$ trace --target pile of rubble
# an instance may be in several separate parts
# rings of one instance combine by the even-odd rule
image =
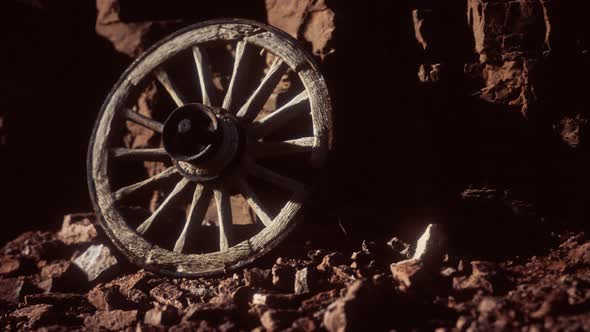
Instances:
[[[194,329],[232,331],[243,330],[271,331],[284,330],[309,331],[319,329],[332,331],[382,330],[391,329],[466,330],[537,329],[590,329],[590,242],[586,242],[583,234],[561,236],[561,245],[542,257],[521,258],[500,262],[463,260],[446,254],[442,228],[435,224],[429,225],[414,247],[396,238],[386,243],[364,242],[361,249],[349,255],[320,249],[308,252],[306,256],[279,257],[269,264],[264,263],[220,277],[191,279],[163,277],[143,270],[138,271],[119,257],[99,231],[91,214],[67,215],[59,232],[27,232],[2,247],[0,259],[0,323],[6,330],[53,330],[89,329],[184,330]]]

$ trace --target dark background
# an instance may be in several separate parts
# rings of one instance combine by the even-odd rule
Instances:
[[[454,1],[440,5],[430,1],[398,1],[353,3],[342,1],[328,1],[336,16],[336,31],[332,44],[336,51],[321,64],[332,94],[335,113],[335,144],[321,188],[314,201],[313,216],[308,224],[318,235],[320,230],[334,232],[327,242],[386,236],[391,229],[404,225],[406,234],[433,220],[439,220],[462,230],[460,236],[489,223],[521,236],[530,223],[511,225],[514,216],[502,208],[464,206],[459,194],[470,185],[510,190],[515,199],[527,202],[534,208],[535,221],[552,221],[551,227],[561,227],[563,221],[583,227],[587,212],[588,166],[585,131],[578,147],[574,150],[564,144],[553,126],[566,114],[590,111],[585,95],[590,91],[588,57],[578,56],[588,43],[587,22],[582,16],[588,6],[579,1],[558,9],[558,30],[551,56],[541,58],[541,64],[533,76],[540,99],[527,118],[503,105],[487,103],[473,96],[478,84],[464,75],[464,64],[477,61],[473,38],[466,21],[466,1]],[[2,64],[0,114],[4,119],[5,144],[0,145],[0,215],[3,231],[0,235],[1,243],[24,230],[57,227],[65,213],[91,210],[85,177],[86,150],[92,127],[104,98],[131,59],[113,49],[111,43],[95,33],[96,6],[94,1],[64,0],[60,1],[12,1],[4,5]],[[266,22],[264,1],[122,1],[122,16],[129,21],[182,19],[184,24],[222,17],[240,17]],[[414,36],[411,10],[422,6],[435,9],[438,25],[433,37],[434,59],[446,64],[445,77],[435,85],[419,83],[416,73],[425,56],[419,49]]]

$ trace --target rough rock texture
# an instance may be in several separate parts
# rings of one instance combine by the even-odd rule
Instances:
[[[126,22],[121,19],[120,10],[121,5],[119,0],[96,0],[96,6],[98,13],[95,28],[97,33],[111,41],[116,50],[131,57],[136,57],[160,37],[164,35],[164,31],[170,32],[174,30],[170,25],[177,22],[154,22],[150,21],[144,22]]]
[[[292,0],[283,1],[277,0],[265,0],[268,23],[288,33],[295,38],[311,43],[312,50],[313,54],[323,59],[335,50],[330,47],[330,42],[335,29],[335,14],[326,3],[324,0],[317,1],[307,0],[302,1]]]
[[[587,151],[589,40],[584,3],[543,0],[390,1],[368,6],[341,1],[270,1],[260,2],[263,18],[301,40],[319,59],[334,99],[337,143],[318,202],[320,213],[306,226],[280,248],[244,269],[216,277],[190,280],[161,277],[119,261],[113,271],[111,255],[84,255],[110,243],[97,232],[91,215],[75,214],[65,218],[60,232],[31,230],[4,245],[0,255],[0,326],[7,330],[159,329],[182,330],[435,330],[439,331],[540,330],[590,330],[589,245],[586,234],[588,173]],[[76,27],[89,25],[94,16],[80,24],[69,24],[78,17],[62,9],[73,3],[55,7],[62,30],[47,29],[53,38],[26,36],[19,45],[58,39],[56,56],[44,53],[60,73],[42,72],[44,57],[35,57],[39,67],[22,65],[6,81],[22,90],[24,76],[57,78],[73,54],[93,55],[106,61],[82,61],[70,70],[77,79],[81,68],[89,80],[71,87],[73,96],[96,90],[97,100],[72,98],[72,109],[91,118],[74,118],[49,106],[52,120],[51,138],[60,147],[67,141],[82,141],[80,152],[66,151],[76,162],[61,172],[74,179],[70,171],[77,168],[86,140],[70,139],[89,134],[89,128],[74,132],[71,123],[91,123],[97,108],[126,63],[146,48],[177,17],[192,18],[196,11],[173,15],[149,14],[143,19],[128,19],[121,8],[134,2],[98,0],[96,29],[109,43],[92,39],[85,47],[79,45],[88,35],[69,40]],[[148,84],[131,107],[143,115],[165,120],[166,101],[158,100],[158,85]],[[1,109],[0,144],[3,149],[16,142],[20,129],[35,125],[28,118],[20,128],[13,114],[3,115],[10,105]],[[153,147],[158,136],[127,122],[128,133],[121,144],[128,147]],[[4,171],[29,190],[33,186],[20,183],[43,162],[31,162],[12,163],[25,172]],[[288,94],[290,81],[286,77],[263,109],[268,112]],[[431,226],[421,241],[420,232],[434,220],[446,227],[444,247]],[[2,217],[9,221],[33,218],[24,211],[34,205],[27,199],[17,218]],[[104,52],[105,44],[126,54],[116,70],[114,51]],[[21,153],[36,150],[18,145],[9,160],[23,161]],[[79,277],[81,256],[85,272],[101,275],[94,281]],[[145,163],[147,176],[163,168],[162,163]],[[28,92],[14,99],[25,106],[36,93]],[[218,87],[228,79],[215,72]],[[152,210],[162,195],[153,192]],[[55,92],[45,84],[40,84],[46,95]],[[375,201],[372,192],[388,192]],[[10,130],[7,142],[3,145],[4,130]],[[71,104],[59,99],[60,110]],[[21,131],[33,136],[36,127]],[[92,75],[101,72],[102,84]]]
[[[57,235],[58,239],[67,245],[89,243],[97,236],[97,231],[95,227],[96,222],[93,214],[83,213],[78,214],[71,214],[64,217],[62,228]]]
[[[301,330],[353,331],[362,330],[450,330],[454,328],[461,330],[525,330],[541,327],[558,330],[573,326],[581,331],[590,328],[586,306],[590,303],[589,254],[590,243],[584,233],[557,233],[547,245],[548,251],[537,256],[512,257],[502,260],[478,260],[446,253],[444,260],[434,248],[446,251],[437,245],[434,227],[428,225],[423,235],[412,241],[412,248],[425,247],[420,257],[396,262],[396,256],[390,256],[381,263],[375,261],[376,248],[390,248],[385,241],[369,243],[341,252],[292,248],[259,263],[260,268],[250,268],[213,278],[182,279],[161,277],[119,262],[120,268],[115,275],[105,275],[106,280],[98,284],[85,278],[75,278],[62,285],[63,290],[48,291],[36,286],[39,280],[64,277],[77,257],[68,248],[78,248],[80,243],[71,243],[58,252],[54,252],[55,260],[47,262],[39,258],[26,273],[18,269],[12,277],[0,276],[0,324],[3,328],[27,330],[57,326],[61,329],[98,329],[119,330],[138,326],[142,328],[240,330],[263,329],[273,331],[288,329]],[[107,240],[99,235],[85,244],[91,248]],[[281,284],[286,279],[292,280],[289,288]],[[45,241],[52,242],[55,236],[45,236]],[[430,260],[428,256],[437,257],[439,261]],[[15,258],[20,261],[31,258]]]
[[[95,329],[120,330],[133,325],[138,319],[138,311],[136,310],[125,311],[121,310],[114,310],[112,311],[98,311],[93,315],[87,317],[84,321],[84,325],[88,328]]]
[[[94,245],[90,247],[72,262],[83,271],[88,281],[91,282],[102,278],[112,270],[113,270],[118,262],[116,258],[111,254],[111,250],[107,247],[101,244],[98,245]]]

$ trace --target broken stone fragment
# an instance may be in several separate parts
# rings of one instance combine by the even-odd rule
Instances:
[[[96,309],[100,310],[109,311],[117,309],[123,309],[126,303],[125,298],[121,295],[116,286],[111,287],[100,284],[95,286],[92,290],[88,292],[87,297],[88,300]]]
[[[348,287],[344,296],[329,305],[323,316],[323,323],[326,329],[331,332],[348,331],[366,331],[375,330],[384,319],[383,315],[387,312],[389,315],[389,311],[383,310],[391,305],[383,300],[394,295],[383,287],[377,285],[370,280],[365,279],[354,282]]]
[[[346,265],[348,262],[348,260],[342,253],[338,252],[334,252],[324,256],[320,265],[318,265],[317,269],[321,271],[326,271],[330,270],[330,268],[342,265]]]
[[[130,292],[135,289],[147,292],[151,289],[149,283],[156,277],[151,273],[144,270],[141,270],[133,274],[123,276],[116,279],[112,281],[107,284],[109,286],[118,286],[120,293],[126,296],[129,296]]]
[[[408,290],[414,287],[418,284],[423,283],[427,278],[428,274],[425,269],[422,261],[418,259],[413,258],[410,259],[391,264],[390,266],[393,278],[399,282],[401,290]]]
[[[87,328],[92,329],[101,330],[99,329],[116,330],[121,330],[134,325],[137,321],[139,317],[137,310],[131,310],[127,311],[121,310],[113,310],[111,311],[98,311],[93,315],[86,317],[84,321],[84,324]]]
[[[18,303],[22,297],[22,293],[24,282],[22,279],[16,278],[7,278],[5,279],[0,279],[0,301],[2,301],[14,303]]]
[[[323,249],[319,249],[317,250],[312,250],[308,251],[307,255],[311,260],[312,263],[321,263],[322,260],[324,256],[328,254],[328,251],[327,251]]]
[[[73,263],[65,260],[63,260],[44,266],[41,270],[40,275],[45,284],[40,285],[40,288],[48,292],[59,292],[76,291],[82,288],[85,284],[85,277],[81,271],[75,267]]]
[[[296,272],[295,268],[289,265],[275,264],[272,268],[271,273],[272,271],[272,282],[274,286],[278,289],[282,291],[289,292],[293,292],[293,285],[295,277],[295,272]]]
[[[568,253],[566,258],[568,266],[571,268],[585,267],[590,266],[590,242],[587,242],[572,250]]]
[[[116,258],[111,254],[111,250],[107,247],[101,244],[90,246],[87,250],[73,261],[73,262],[85,275],[87,282],[94,282],[106,277],[113,272],[118,262]]]
[[[294,307],[298,306],[303,298],[301,295],[293,294],[262,294],[258,293],[253,295],[252,304],[257,305],[264,305],[270,307],[277,308]]]
[[[566,311],[569,306],[568,299],[568,295],[565,291],[561,290],[555,290],[546,298],[538,309],[530,314],[530,317],[534,319],[542,319],[549,315],[559,314]]]
[[[245,268],[244,272],[244,282],[246,286],[255,287],[266,287],[272,283],[271,270],[266,269],[254,268],[246,269]]]
[[[442,262],[444,253],[443,250],[443,234],[441,225],[437,224],[429,224],[422,235],[417,242],[413,257],[411,258],[421,260],[424,264],[431,265],[435,265],[439,266]]]
[[[294,320],[297,316],[297,311],[291,310],[279,310],[271,309],[264,312],[260,318],[260,321],[263,327],[268,331],[275,331],[282,330],[290,326]]]
[[[302,317],[297,319],[292,323],[291,328],[295,331],[316,331],[318,330],[318,326],[316,324],[314,320],[308,317]]]
[[[234,317],[237,313],[236,306],[232,304],[228,303],[221,304],[203,303],[192,304],[185,312],[185,315],[183,316],[182,321],[197,321],[201,320],[214,321],[222,321],[226,318],[230,318]]]
[[[371,254],[364,251],[355,251],[351,256],[351,260],[355,263],[356,267],[363,266],[369,264],[373,258]]]
[[[453,288],[457,291],[464,294],[469,295],[479,291],[483,292],[485,294],[496,294],[502,291],[506,286],[507,280],[500,270],[500,269],[495,263],[483,261],[472,261],[471,264],[472,271],[471,275],[467,277],[461,276],[453,278]]]
[[[35,328],[50,321],[55,319],[57,315],[55,308],[49,304],[36,304],[19,309],[13,312],[11,315],[13,317],[18,321],[24,321],[24,327],[27,329]]]
[[[408,250],[409,250],[410,246],[410,244],[403,241],[394,236],[390,239],[392,240],[387,241],[387,245],[393,250],[402,254]]]
[[[393,237],[392,239],[387,242],[387,244],[394,252],[399,253],[399,255],[406,258],[410,258],[409,256],[410,244],[407,243],[403,241],[396,237]]]
[[[89,213],[79,213],[75,214],[70,214],[65,216],[63,221],[61,230],[57,234],[58,239],[67,245],[71,245],[88,243],[94,240],[97,236],[97,231],[94,225],[94,215]]]
[[[317,286],[318,277],[314,269],[308,268],[310,267],[306,267],[297,271],[295,275],[295,279],[294,288],[295,294],[303,294],[311,292],[315,290]]]
[[[22,258],[27,258],[36,261],[43,259],[49,259],[56,258],[61,252],[62,242],[58,241],[53,233],[37,231],[36,232],[30,231],[22,234],[13,240],[9,242],[2,248],[1,252],[5,255]]]
[[[147,311],[144,316],[144,323],[147,324],[157,326],[163,326],[172,325],[176,323],[180,320],[178,309],[174,307],[165,305],[166,306],[157,306]]]
[[[16,274],[19,270],[21,266],[19,259],[13,257],[1,255],[0,258],[0,276],[8,276]]]
[[[155,300],[164,305],[169,305],[177,308],[181,310],[184,308],[184,303],[183,305],[182,298],[183,294],[181,290],[176,287],[175,285],[165,282],[152,289],[150,292],[150,294]]]

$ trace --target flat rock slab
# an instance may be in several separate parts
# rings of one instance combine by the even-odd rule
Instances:
[[[88,282],[92,282],[107,274],[110,271],[114,270],[115,265],[118,263],[117,259],[111,254],[111,250],[107,247],[101,244],[91,246],[81,255],[72,262],[83,271],[86,277]]]

